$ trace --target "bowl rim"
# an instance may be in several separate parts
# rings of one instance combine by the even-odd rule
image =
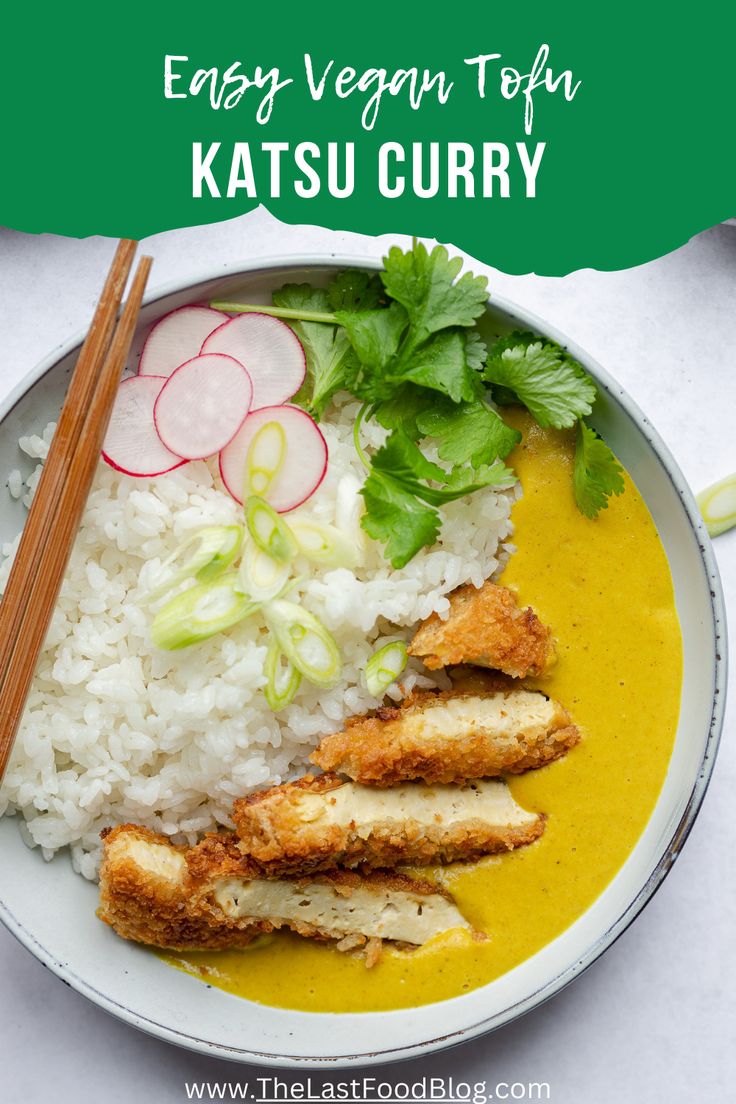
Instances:
[[[593,964],[628,928],[661,886],[685,843],[701,807],[714,767],[725,716],[728,660],[725,599],[712,544],[692,491],[671,452],[636,402],[594,357],[541,317],[505,297],[489,294],[488,305],[529,329],[552,338],[585,364],[603,391],[612,396],[639,429],[667,475],[681,503],[696,541],[710,593],[710,620],[715,656],[712,710],[699,770],[682,816],[650,876],[622,914],[568,966],[525,997],[498,1014],[452,1032],[409,1045],[331,1057],[286,1055],[216,1044],[142,1016],[103,993],[58,960],[14,916],[0,897],[0,921],[23,946],[75,991],[120,1020],[162,1040],[205,1055],[278,1068],[349,1068],[396,1062],[450,1048],[500,1028],[547,1002]],[[269,255],[255,260],[217,265],[151,290],[144,298],[143,308],[206,283],[291,269],[323,269],[358,268],[377,271],[382,267],[377,257],[328,251]],[[86,331],[80,331],[55,348],[21,379],[0,404],[0,426],[25,395],[62,360],[81,346]]]

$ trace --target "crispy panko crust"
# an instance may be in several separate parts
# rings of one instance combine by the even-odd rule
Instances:
[[[411,820],[402,821],[388,820],[367,829],[354,821],[349,824],[325,824],[318,819],[305,821],[299,799],[305,793],[322,796],[327,806],[331,792],[346,784],[334,774],[327,773],[316,777],[307,775],[297,781],[274,787],[235,802],[233,814],[241,849],[247,859],[256,863],[268,877],[303,874],[312,871],[327,871],[336,867],[387,868],[399,865],[426,865],[473,860],[492,853],[508,851],[537,839],[544,830],[546,817],[541,814],[527,824],[516,826],[491,825],[476,817],[450,827],[438,822],[430,826]]]
[[[547,699],[537,692],[524,690],[506,680],[496,678],[495,689],[457,689],[441,692],[432,691],[413,694],[398,707],[379,708],[374,714],[349,719],[343,732],[324,737],[310,760],[325,771],[336,771],[359,783],[385,787],[417,779],[430,783],[456,783],[538,768],[558,758],[579,741],[580,735],[566,710],[558,702],[551,702],[552,713],[547,724],[530,718],[517,727],[511,736],[483,723],[482,715],[468,723],[462,732],[449,738],[436,736],[421,720],[448,701],[524,702],[532,692],[534,702]]]
[[[264,871],[241,851],[237,836],[232,833],[209,834],[195,847],[188,851],[186,857],[191,878],[190,887],[196,912],[211,916],[214,922],[236,926],[244,921],[228,917],[216,902],[213,895],[215,885],[220,879],[233,877],[247,879],[264,876]],[[437,895],[451,901],[452,897],[444,889],[425,880],[413,878],[397,870],[355,869],[333,869],[311,874],[303,873],[291,876],[288,880],[303,888],[316,884],[327,885],[342,897],[348,899],[356,889],[374,888],[379,891],[407,892],[423,896]],[[307,937],[329,941],[335,937],[310,924],[297,921],[286,922],[283,918],[271,917],[259,921],[267,933],[285,927]],[[367,941],[360,933],[353,933],[360,941]]]
[[[129,846],[132,841],[161,845],[174,854],[186,855],[186,849],[174,847],[166,838],[136,825],[128,824],[119,826],[104,834],[105,851],[100,873],[100,902],[97,915],[124,939],[172,950],[216,950],[247,945],[263,929],[259,923],[251,924],[235,931],[211,924],[206,914],[197,915],[192,906],[186,868],[180,878],[164,877],[141,867],[130,852]]]
[[[224,878],[250,879],[264,876],[257,866],[243,856],[233,833],[209,834],[194,848],[175,847],[165,838],[137,825],[125,824],[104,834],[105,854],[100,876],[100,905],[97,915],[123,938],[175,951],[219,950],[246,946],[256,937],[285,927],[304,937],[335,943],[337,950],[365,952],[367,967],[379,960],[382,941],[355,931],[337,940],[333,934],[308,923],[276,917],[261,918],[228,916],[215,900],[216,885]],[[348,900],[356,889],[374,888],[377,892],[394,891],[423,896],[441,896],[451,901],[450,895],[439,886],[392,871],[360,871],[338,870],[313,876],[289,879],[304,890],[315,883],[328,885]],[[180,874],[159,875],[140,866],[130,848],[138,843],[163,847],[167,856],[184,858]]]
[[[420,626],[408,648],[409,654],[422,659],[428,668],[433,669],[460,664],[469,664],[496,669],[515,678],[540,675],[554,662],[554,649],[550,630],[540,620],[531,607],[519,608],[515,592],[488,580],[480,589],[469,583],[457,589],[449,596],[450,608],[448,619],[444,620],[434,613]]]

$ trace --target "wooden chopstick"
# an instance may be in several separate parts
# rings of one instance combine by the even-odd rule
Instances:
[[[76,432],[60,442],[59,448],[67,452],[73,439],[72,454],[59,462],[67,474],[55,499],[41,498],[43,483],[40,479],[29,517],[47,510],[51,515],[51,522],[42,533],[41,543],[21,542],[17,556],[26,555],[31,557],[36,570],[23,572],[24,592],[10,591],[14,582],[12,572],[0,610],[0,633],[2,629],[2,613],[10,593],[13,609],[19,606],[22,612],[15,641],[0,672],[0,782],[3,777],[21,719],[42,645],[45,638],[97,466],[120,378],[128,355],[152,261],[150,257],[141,257],[125,306],[101,366],[97,370],[86,407],[78,409]],[[55,434],[48,460],[58,440]]]
[[[0,607],[0,673],[6,669],[17,640],[20,624],[26,610],[26,596],[36,570],[37,550],[43,547],[54,516],[54,506],[69,475],[69,470],[83,423],[83,416],[89,405],[102,364],[109,348],[122,298],[136,249],[135,241],[122,240],[118,246],[89,330],[78,359],[59,418],[51,449],[42,470],[34,501],[25,525],[18,550]]]

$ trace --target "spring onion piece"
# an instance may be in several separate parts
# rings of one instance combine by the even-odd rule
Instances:
[[[151,627],[151,636],[155,647],[167,650],[178,650],[197,643],[231,627],[258,609],[260,605],[244,592],[237,573],[229,573],[213,581],[199,584],[174,597],[157,612]]]
[[[333,636],[318,618],[295,603],[278,598],[263,609],[266,620],[280,647],[295,668],[312,684],[322,687],[329,687],[338,681],[342,670],[342,662],[337,644]]]
[[[286,432],[278,421],[271,421],[264,424],[256,433],[248,451],[246,462],[245,484],[253,495],[265,496],[283,466],[287,450]]]
[[[296,556],[297,546],[289,527],[270,505],[259,496],[250,496],[245,503],[246,522],[248,530],[257,546],[268,556],[280,563],[288,563]]]
[[[211,581],[230,567],[240,551],[244,532],[242,525],[228,526],[210,526],[199,529],[179,545],[171,555],[162,562],[159,573],[172,569],[159,584],[151,589],[147,595],[148,601],[153,601],[188,579],[195,578],[200,582]]]
[[[352,568],[356,563],[358,556],[358,550],[346,535],[335,526],[304,520],[295,520],[290,527],[297,544],[299,552],[311,561],[328,566]]]
[[[366,687],[369,693],[375,697],[383,696],[388,687],[392,684],[405,668],[407,661],[407,651],[406,644],[402,641],[395,641],[384,646],[376,651],[371,657],[366,665],[364,674]]]
[[[710,486],[698,494],[696,498],[708,531],[711,537],[716,537],[736,526],[736,472]]]
[[[240,567],[240,577],[244,590],[256,601],[265,602],[283,594],[289,581],[290,569],[289,565],[280,563],[262,551],[254,541],[247,541]]]
[[[293,700],[302,680],[302,675],[293,665],[283,653],[276,640],[273,640],[269,647],[266,659],[264,671],[268,681],[264,689],[264,695],[271,709],[276,712],[288,706]]]

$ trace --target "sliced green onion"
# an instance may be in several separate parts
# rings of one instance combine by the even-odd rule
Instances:
[[[358,559],[358,552],[355,546],[343,532],[335,526],[306,520],[294,520],[290,527],[300,552],[311,561],[324,565],[340,567],[353,567]]]
[[[407,651],[406,644],[402,641],[395,641],[384,646],[376,651],[371,657],[366,665],[364,674],[366,687],[369,693],[375,697],[382,697],[387,689],[403,671],[407,662]]]
[[[204,640],[235,625],[261,606],[244,593],[237,574],[231,573],[213,581],[196,585],[173,598],[157,612],[151,627],[151,636],[155,647],[167,650],[179,650]]]
[[[256,544],[265,554],[280,563],[289,563],[297,553],[297,545],[289,527],[272,507],[259,496],[250,496],[245,503],[246,522],[248,530]]]
[[[256,433],[248,451],[246,462],[245,484],[253,495],[265,496],[283,466],[287,451],[286,433],[282,425],[276,421],[271,421],[264,424]]]
[[[716,537],[736,526],[736,473],[734,473],[707,488],[695,497],[711,537]]]
[[[240,575],[244,590],[256,601],[266,602],[282,594],[287,586],[290,574],[290,565],[280,563],[262,551],[254,541],[247,541],[240,567]]]
[[[295,603],[278,598],[263,609],[269,627],[274,634],[281,649],[297,670],[312,684],[322,687],[329,687],[338,681],[342,671],[342,662],[337,644],[333,636],[318,618]]]
[[[276,712],[286,707],[292,702],[301,683],[302,675],[287,658],[279,646],[277,641],[273,640],[269,647],[266,659],[264,671],[268,681],[264,689],[264,694],[271,709]]]
[[[212,580],[222,573],[233,563],[241,547],[244,531],[242,525],[228,526],[210,526],[199,529],[182,542],[169,557],[162,562],[160,572],[173,568],[157,586],[153,587],[147,594],[148,600],[153,601],[186,580],[193,577],[202,582]]]

